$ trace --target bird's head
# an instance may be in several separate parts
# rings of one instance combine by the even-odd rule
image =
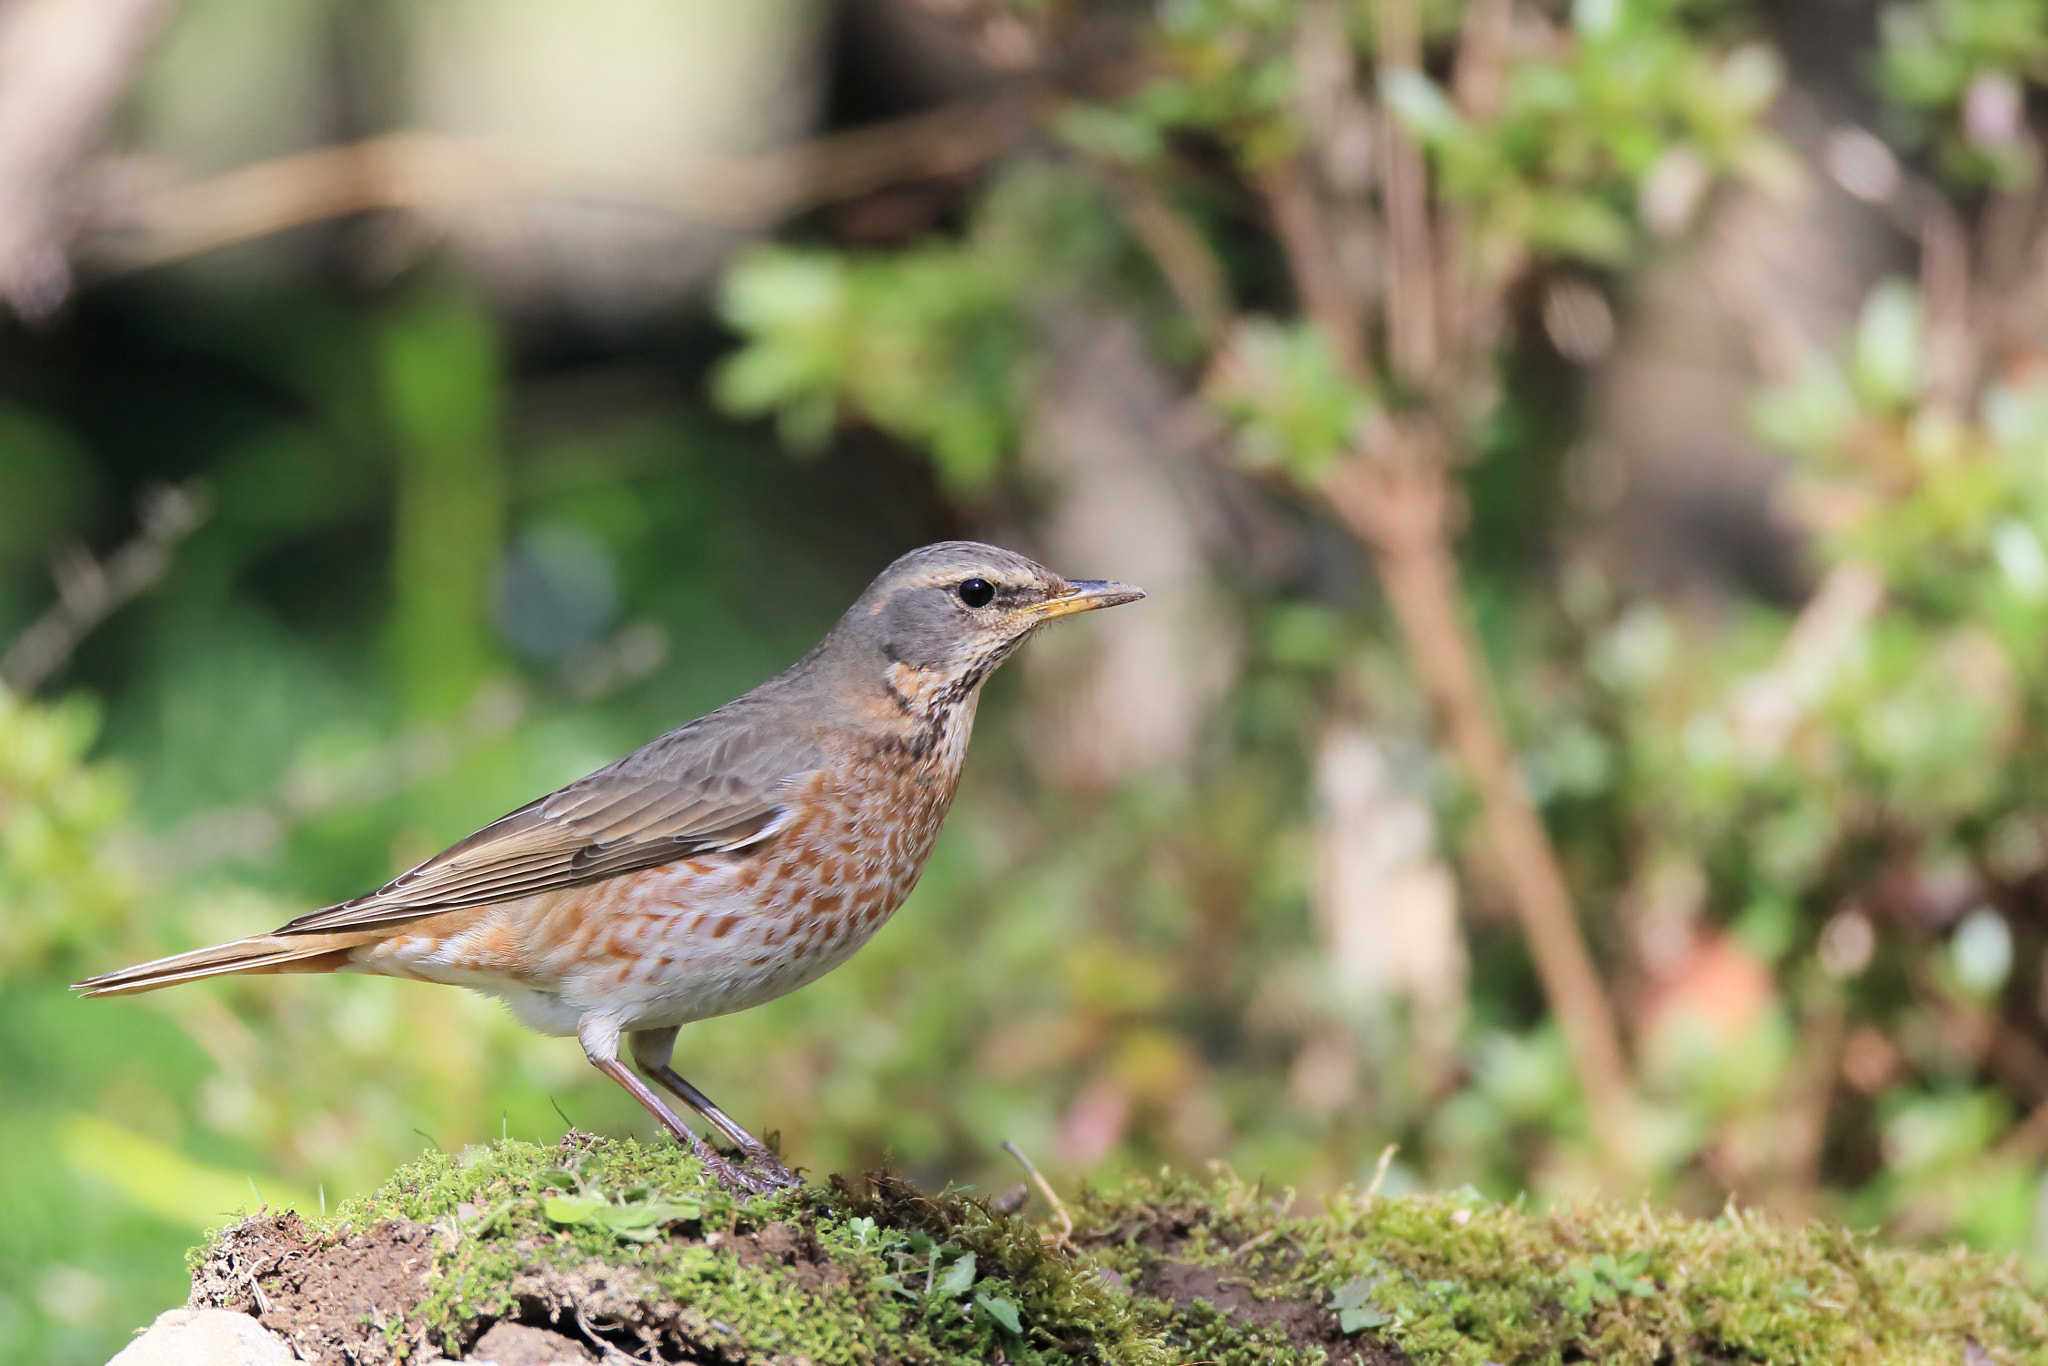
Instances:
[[[1143,590],[1118,582],[1069,580],[1014,552],[976,542],[954,541],[930,545],[904,555],[883,571],[848,612],[839,628],[879,650],[894,673],[913,679],[920,694],[934,689],[952,696],[975,687],[1040,625],[1060,617],[1143,599]]]

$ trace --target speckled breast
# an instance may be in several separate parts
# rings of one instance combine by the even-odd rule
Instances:
[[[559,914],[574,920],[557,939],[565,952],[548,955],[563,978],[565,997],[591,988],[614,1004],[637,1000],[627,1027],[659,1027],[744,1009],[805,985],[846,960],[903,904],[923,870],[956,791],[973,708],[969,702],[932,733],[865,737],[849,742],[844,757],[786,794],[794,817],[775,837],[754,849],[687,860],[564,894]]]
[[[975,700],[972,695],[927,720],[906,715],[844,738],[834,762],[805,776],[782,795],[792,819],[772,838],[743,850],[695,857],[579,887],[431,918],[356,954],[355,969],[474,987],[507,1000],[525,1024],[547,1033],[570,1034],[586,1016],[610,1016],[626,1031],[679,1025],[755,1006],[810,982],[848,959],[907,898],[923,869],[957,788]]]

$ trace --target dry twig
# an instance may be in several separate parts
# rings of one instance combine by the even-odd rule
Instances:
[[[203,521],[209,509],[206,491],[196,483],[175,487],[152,487],[144,492],[138,507],[142,531],[102,562],[79,546],[60,553],[53,567],[59,599],[14,642],[0,661],[0,684],[21,695],[31,693],[66,661],[84,638],[117,609],[159,581],[169,569],[174,548]]]
[[[408,131],[263,161],[203,181],[137,193],[128,201],[102,204],[83,249],[111,267],[133,269],[178,260],[286,230],[352,214],[394,209],[430,215],[509,200],[551,198],[604,204],[740,229],[759,229],[798,212],[902,183],[965,174],[991,160],[1023,137],[1030,125],[1030,98],[1006,95],[838,133],[751,158],[703,161],[655,184],[607,178],[529,146]]]
[[[1425,411],[1385,420],[1325,478],[1324,491],[1342,521],[1372,550],[1422,685],[1481,801],[1483,819],[1552,1010],[1564,1031],[1607,1169],[1619,1179],[1631,1168],[1627,1135],[1629,1079],[1617,1024],[1580,929],[1555,850],[1521,779],[1468,636],[1446,518],[1446,443],[1441,424]],[[1386,309],[1389,354],[1397,374],[1425,395],[1445,388],[1462,357],[1444,353],[1435,284],[1426,169],[1411,139],[1387,118],[1380,188],[1390,255]],[[1304,167],[1297,163],[1268,170],[1260,181],[1302,303],[1334,355],[1361,384],[1372,379],[1363,322],[1343,282],[1321,206]],[[1418,67],[1419,32],[1414,0],[1381,0],[1380,78]]]
[[[1157,186],[1140,174],[1114,167],[1103,172],[1112,197],[1136,240],[1150,253],[1176,302],[1196,325],[1205,343],[1212,347],[1219,345],[1232,315],[1227,282],[1222,266],[1204,238],[1170,202]]]
[[[1029,1178],[1051,1206],[1060,1225],[1058,1232],[1045,1235],[1045,1241],[1055,1246],[1065,1246],[1071,1239],[1074,1229],[1074,1222],[1064,1203],[1047,1180],[1026,1155],[1011,1141],[1005,1140],[1001,1145],[1021,1166]]]

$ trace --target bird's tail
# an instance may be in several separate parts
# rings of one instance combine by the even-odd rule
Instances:
[[[216,946],[173,955],[94,977],[73,986],[86,997],[129,995],[214,976],[241,974],[331,972],[348,965],[351,950],[365,941],[365,935],[357,934],[259,935]]]

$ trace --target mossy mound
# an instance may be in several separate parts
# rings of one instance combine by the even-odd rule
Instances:
[[[1144,1183],[1079,1199],[1070,1238],[956,1195],[925,1195],[888,1176],[739,1202],[715,1187],[685,1152],[571,1135],[558,1149],[512,1142],[426,1158],[399,1171],[381,1191],[314,1225],[289,1214],[245,1219],[196,1253],[193,1303],[251,1311],[313,1361],[418,1362],[463,1357],[494,1324],[509,1323],[561,1333],[608,1360],[824,1363],[1260,1363],[1813,1362],[2048,1362],[2048,1306],[2011,1263],[1972,1254],[1890,1251],[1823,1224],[1791,1229],[1732,1213],[1710,1223],[1593,1206],[1540,1214],[1460,1196],[1334,1199],[1323,1214],[1301,1215],[1290,1198],[1235,1181]]]

